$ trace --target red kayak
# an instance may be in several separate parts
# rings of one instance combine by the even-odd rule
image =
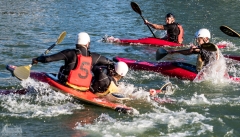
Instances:
[[[81,92],[83,91],[76,90],[60,83],[57,79],[55,75],[53,74],[42,72],[31,72],[30,75],[31,78],[35,80],[47,83],[54,89],[61,92],[65,94],[68,94],[75,98],[85,102],[100,106],[112,109],[120,112],[127,113],[132,113],[133,111],[133,109],[124,105],[119,103],[115,103],[111,102],[104,98],[101,98],[89,91]],[[16,66],[8,65],[7,68],[8,70],[13,71]],[[2,93],[8,94],[11,91],[6,91]],[[20,92],[23,93],[23,92],[24,91]],[[25,91],[24,93],[26,93]]]
[[[173,77],[184,80],[188,80],[193,81],[196,77],[197,75],[196,66],[194,66],[194,65],[182,62],[151,62],[134,60],[126,58],[116,57],[114,57],[113,60],[117,62],[120,61],[125,62],[131,69],[136,70],[142,70],[158,72],[166,76]],[[236,82],[240,82],[240,77],[230,77],[230,79]]]
[[[123,39],[115,38],[112,36],[108,37],[102,39],[104,40],[102,41],[111,43],[128,44],[134,44],[138,45],[140,44],[154,46],[158,47],[163,46],[178,47],[183,46],[185,45],[173,42],[168,41],[158,38],[151,37],[136,39]],[[225,44],[220,44],[216,46],[218,46],[218,48],[225,48],[228,46]]]

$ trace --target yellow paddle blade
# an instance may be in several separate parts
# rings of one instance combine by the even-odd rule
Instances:
[[[32,65],[26,65],[28,66],[24,66],[16,67],[13,72],[13,73],[18,79],[22,80],[27,79],[30,75],[30,69]]]
[[[66,35],[66,31],[63,31],[58,38],[56,44],[58,44],[62,42]]]

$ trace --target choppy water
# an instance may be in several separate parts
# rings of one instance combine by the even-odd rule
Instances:
[[[0,5],[0,80],[0,89],[15,89],[28,88],[31,92],[25,95],[0,95],[0,131],[7,125],[20,127],[22,131],[21,136],[117,136],[178,136],[240,136],[239,128],[240,118],[240,87],[239,83],[232,83],[217,77],[211,76],[212,81],[196,82],[184,81],[173,78],[169,79],[157,73],[131,70],[121,83],[120,87],[125,94],[134,98],[125,104],[134,107],[136,111],[136,115],[126,115],[107,109],[77,101],[70,97],[54,91],[45,84],[29,80],[21,82],[12,76],[5,68],[6,64],[11,64],[20,66],[30,64],[32,58],[38,56],[54,43],[61,32],[66,31],[67,35],[63,42],[52,50],[49,54],[68,48],[74,48],[75,37],[78,32],[85,31],[91,35],[91,51],[100,53],[109,58],[119,56],[142,60],[154,61],[157,47],[141,46],[126,46],[101,42],[101,38],[106,35],[121,38],[140,38],[152,35],[143,22],[140,16],[133,11],[128,0],[120,1],[105,0],[91,1],[82,0],[78,1],[70,0],[66,1],[54,0],[47,1],[41,0],[1,0]],[[149,1],[137,0],[145,18],[154,23],[164,23],[164,17],[166,13],[171,12],[175,15],[177,20],[185,29],[185,44],[193,42],[193,34],[199,29],[204,27],[211,30],[213,38],[213,43],[227,43],[231,47],[221,50],[223,54],[229,54],[238,55],[240,42],[238,38],[233,38],[223,34],[218,27],[225,24],[240,33],[239,21],[240,0],[184,0],[180,1],[174,0],[153,0]],[[166,81],[171,81],[177,88],[174,94],[169,97],[177,102],[173,104],[158,104],[150,100],[147,91],[151,88],[161,87]],[[35,71],[57,72],[62,62],[54,62],[54,63],[34,65],[31,69]],[[194,63],[196,58],[192,56],[177,55],[167,56],[163,60],[175,60]],[[230,73],[239,77],[239,62],[226,59]],[[153,31],[159,36],[164,35],[162,31]]]

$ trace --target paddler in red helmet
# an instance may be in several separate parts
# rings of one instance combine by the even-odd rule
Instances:
[[[163,39],[168,41],[175,42],[181,44],[183,43],[184,33],[183,27],[179,24],[175,22],[175,17],[172,13],[168,13],[165,17],[166,21],[166,24],[164,25],[159,24],[155,24],[151,23],[146,20],[145,19],[145,24],[146,24],[155,29],[160,30],[167,30],[167,35],[164,37],[160,39]]]

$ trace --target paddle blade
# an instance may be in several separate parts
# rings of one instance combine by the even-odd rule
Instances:
[[[159,60],[166,56],[168,54],[167,50],[166,50],[163,48],[159,48],[156,52],[156,60]]]
[[[141,9],[140,8],[137,3],[133,2],[131,2],[131,6],[134,11],[139,14],[142,15]]]
[[[56,44],[60,44],[62,42],[66,35],[66,31],[63,31],[59,36],[57,40]]]
[[[201,48],[206,50],[209,51],[217,51],[218,49],[219,48],[215,45],[211,43],[205,43],[201,45]]]
[[[177,88],[173,86],[171,82],[169,82],[165,84],[159,89],[162,91],[161,94],[170,95],[174,94],[175,88]]]
[[[238,34],[238,33],[227,26],[220,26],[220,30],[227,35],[233,37],[239,37],[240,39],[240,34]]]
[[[48,48],[43,54],[44,55],[45,55],[54,47],[58,44],[60,44],[62,42],[66,35],[66,31],[63,31],[59,36],[56,42],[57,43],[55,43]]]
[[[13,73],[18,79],[22,80],[27,79],[30,75],[30,70],[32,65],[26,65],[28,66],[24,66],[16,67],[13,72]]]

